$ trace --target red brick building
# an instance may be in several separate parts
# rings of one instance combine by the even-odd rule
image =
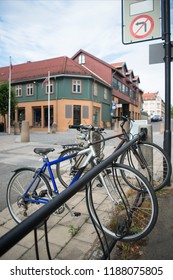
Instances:
[[[115,114],[118,115],[122,114],[125,115],[129,115],[135,119],[140,119],[143,99],[142,98],[143,91],[139,87],[140,80],[139,77],[134,75],[133,70],[128,70],[126,63],[124,62],[109,64],[90,54],[83,50],[80,50],[71,58],[81,65],[86,69],[94,72],[98,77],[102,79],[112,86],[112,100],[116,105]]]

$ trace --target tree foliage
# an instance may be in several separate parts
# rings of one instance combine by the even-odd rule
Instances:
[[[8,115],[9,92],[9,86],[7,82],[2,82],[0,85],[0,113],[4,118],[4,124],[6,123],[5,121],[5,117],[7,113]],[[15,93],[15,92],[12,88],[11,93],[11,113],[12,115],[15,111],[15,110],[17,103]]]

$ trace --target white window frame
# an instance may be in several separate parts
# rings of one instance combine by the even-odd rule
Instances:
[[[33,96],[34,94],[34,84],[32,83],[30,83],[26,85],[26,95],[29,96]]]
[[[93,94],[94,96],[98,96],[98,84],[94,82],[94,90]]]
[[[50,80],[50,94],[53,94],[54,92],[54,81],[52,80]],[[49,88],[48,82],[47,84],[46,82],[45,89],[45,93],[48,94]]]
[[[85,64],[85,55],[84,54],[80,54],[78,58],[78,64]]]
[[[19,85],[15,86],[16,97],[21,97],[22,95],[22,85]]]
[[[108,98],[108,89],[106,88],[104,88],[104,100],[107,100]]]
[[[82,81],[80,80],[72,80],[72,93],[77,94],[81,94],[82,92]]]

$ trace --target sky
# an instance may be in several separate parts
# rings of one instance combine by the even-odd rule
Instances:
[[[158,92],[164,101],[165,99],[165,67],[164,63],[154,64],[149,64],[149,45],[160,43],[164,43],[161,39],[125,45],[122,42],[122,23],[121,0],[80,0],[76,1],[70,0],[0,0],[0,67],[9,66],[11,56],[12,64],[17,64],[24,63],[28,61],[37,61],[62,56],[72,57],[78,50],[82,49],[99,58],[108,63],[122,62],[126,62],[127,68],[133,70],[134,74],[139,76],[141,82],[139,86],[144,92]],[[171,0],[171,40],[173,40],[173,0]],[[173,83],[172,85],[171,104],[173,104]],[[173,73],[170,78],[173,80]]]

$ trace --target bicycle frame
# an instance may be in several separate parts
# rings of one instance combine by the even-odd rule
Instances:
[[[105,138],[104,139],[104,141],[107,141],[112,139],[117,138],[121,139],[120,143],[118,145],[115,149],[114,152],[118,151],[124,144],[130,141],[129,135],[128,134],[124,128],[123,126],[124,124],[123,122],[121,126],[122,130],[122,133],[112,136]],[[146,166],[146,164],[144,164],[144,159],[142,154],[142,152],[140,156],[138,152],[137,152],[135,147],[136,143],[129,147],[129,148],[133,153],[141,167],[141,168],[145,168]],[[92,145],[97,144],[103,141],[103,140],[100,140],[93,142]]]
[[[51,161],[48,160],[50,159],[46,156],[44,156],[43,161],[44,163],[42,167],[36,170],[35,171],[35,175],[32,182],[31,183],[25,192],[23,196],[26,202],[27,201],[33,203],[38,203],[47,204],[49,200],[44,198],[38,198],[34,199],[27,196],[28,193],[31,188],[36,181],[40,174],[41,177],[41,173],[42,174],[47,177],[47,175],[45,175],[45,171],[48,170],[49,178],[49,180],[51,180],[53,187],[53,192],[57,195],[59,195],[58,187],[57,187],[51,166],[52,166],[60,162],[65,161],[72,158],[77,157],[75,156],[80,155],[87,154],[87,156],[85,159],[85,160],[80,168],[72,180],[69,186],[69,187],[79,179],[82,174],[84,170],[87,165],[95,155],[95,152],[92,146],[90,146],[90,147],[80,151],[81,152],[74,153],[70,155]],[[36,193],[36,191],[40,182],[39,180],[34,189],[33,193]]]

